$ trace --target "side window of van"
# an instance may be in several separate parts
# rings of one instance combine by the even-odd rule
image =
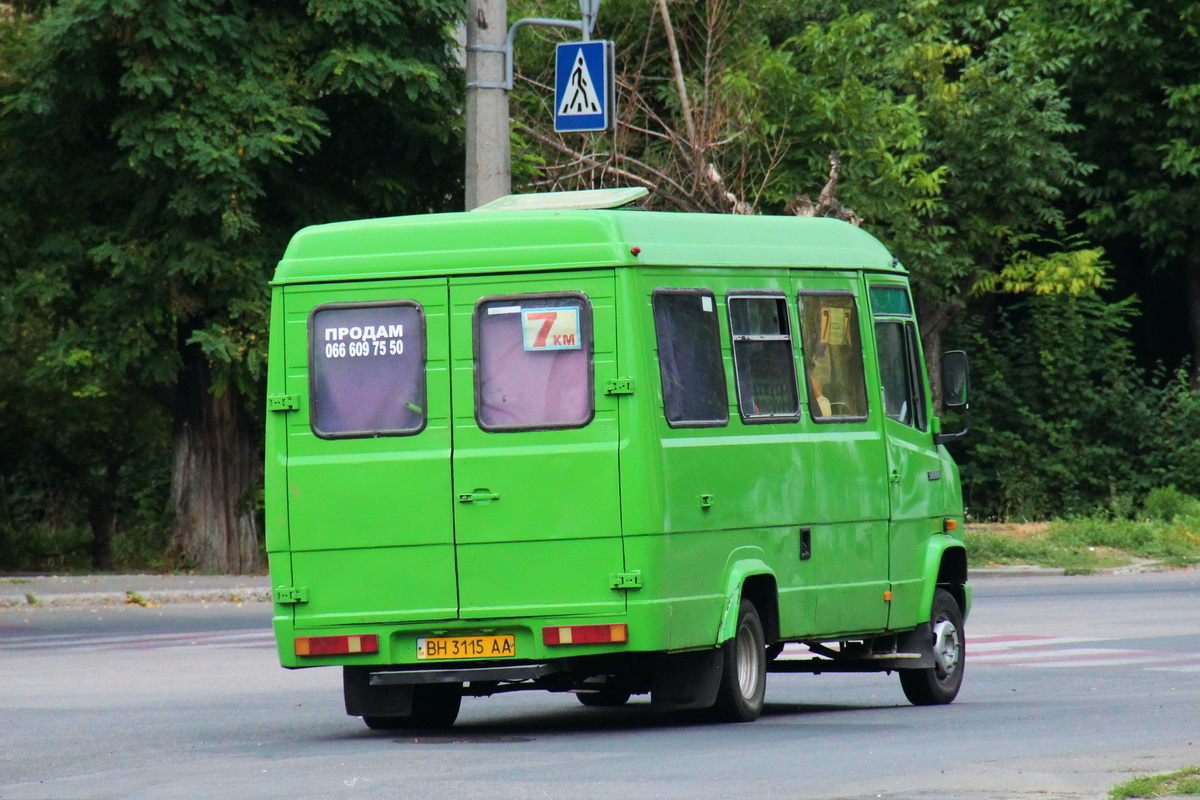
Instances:
[[[875,327],[885,414],[891,419],[922,431],[927,429],[924,387],[921,379],[918,337],[907,292],[902,286],[871,286],[870,293],[872,309],[876,318]]]
[[[857,309],[854,297],[847,293],[802,292],[799,299],[806,382],[811,416],[817,422],[841,422],[866,420],[868,410],[865,383],[864,364]]]
[[[727,300],[740,414],[744,420],[755,422],[776,422],[793,421],[799,417],[799,403],[792,340],[786,299],[782,296],[740,295],[730,294]]]
[[[422,306],[409,300],[384,303],[332,303],[314,307],[309,317],[310,424],[314,433],[320,438],[342,438],[416,434],[426,426],[425,325]]]
[[[912,322],[898,321],[877,321],[875,325],[885,413],[890,418],[923,431],[926,429],[925,408],[922,385],[917,367],[915,329]]]
[[[480,427],[489,431],[541,430],[584,427],[594,415],[591,306],[582,294],[547,295],[541,294],[484,298],[476,305],[474,321],[476,418]]]
[[[660,289],[655,291],[652,298],[665,416],[670,427],[714,427],[727,425],[728,420],[728,399],[725,373],[721,354],[720,329],[714,295],[708,290],[674,290]]]

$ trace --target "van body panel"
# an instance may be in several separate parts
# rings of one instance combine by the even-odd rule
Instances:
[[[781,642],[871,641],[926,624],[942,558],[963,543],[942,521],[963,518],[958,472],[944,447],[937,447],[906,274],[885,248],[865,231],[835,220],[588,210],[548,210],[450,214],[339,223],[304,229],[293,238],[272,282],[271,356],[268,369],[266,520],[280,662],[287,667],[354,665],[435,670],[440,666],[419,657],[418,640],[430,637],[512,635],[516,653],[496,663],[588,665],[594,656],[631,659],[711,649],[733,636],[740,597],[749,579],[754,597],[773,587],[770,634]],[[655,297],[689,293],[720,336],[706,363],[708,397],[720,394],[727,417],[684,421],[668,415]],[[829,397],[829,347],[861,357],[861,407]],[[378,636],[379,652],[297,656],[294,638]],[[621,626],[622,641],[562,645],[545,633],[548,627]],[[394,356],[338,360],[341,329],[361,354],[368,327],[385,343],[405,340]],[[897,401],[895,368],[879,362],[906,341],[916,410]],[[830,329],[813,337],[814,308]],[[378,415],[358,407],[360,399],[383,408]],[[900,294],[871,296],[875,286]]]

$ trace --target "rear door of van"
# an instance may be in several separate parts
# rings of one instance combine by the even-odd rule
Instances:
[[[287,505],[294,585],[306,592],[306,600],[293,606],[297,628],[323,625],[453,619],[458,610],[451,495],[451,448],[447,282],[446,278],[287,286],[284,290],[286,393],[308,401],[288,417]]]
[[[453,433],[453,486],[460,613],[463,619],[523,616],[606,614],[624,610],[624,594],[612,587],[624,565],[619,496],[617,394],[609,394],[609,383],[618,378],[616,352],[615,271],[609,270],[450,279]]]

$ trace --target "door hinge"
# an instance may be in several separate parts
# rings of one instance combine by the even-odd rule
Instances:
[[[642,573],[639,571],[623,573],[610,574],[610,588],[616,590],[634,590],[643,588]]]
[[[619,395],[632,395],[634,392],[634,380],[631,378],[621,378],[606,381],[606,385],[605,394],[610,396]]]
[[[275,395],[267,397],[267,411],[280,412],[299,409],[300,405],[299,397],[296,395]]]
[[[309,590],[305,587],[281,587],[273,589],[273,599],[274,603],[281,605],[305,603],[309,601]]]

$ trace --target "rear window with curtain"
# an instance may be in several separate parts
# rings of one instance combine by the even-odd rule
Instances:
[[[484,298],[476,307],[474,324],[476,417],[481,429],[492,431],[538,430],[583,427],[589,423],[594,413],[591,306],[584,295],[528,295]]]
[[[312,310],[309,321],[310,357],[310,426],[320,438],[363,437],[416,434],[426,425],[425,331],[423,309],[411,300],[383,303],[346,303],[321,305]]]
[[[663,289],[655,291],[652,298],[665,416],[670,427],[713,427],[726,425],[728,421],[728,400],[726,379],[721,353],[720,328],[714,295],[708,290],[674,290]]]

